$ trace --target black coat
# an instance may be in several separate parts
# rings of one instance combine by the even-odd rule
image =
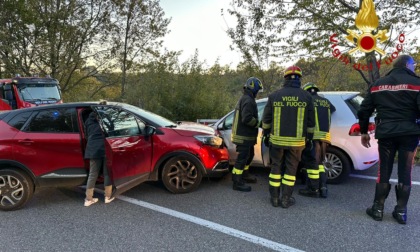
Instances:
[[[99,123],[94,112],[92,112],[89,116],[85,123],[85,130],[87,138],[87,143],[84,157],[87,159],[97,159],[104,158],[105,156],[105,138]]]
[[[377,116],[377,123],[375,133],[375,139],[386,138],[410,135],[420,135],[420,127],[415,123],[420,114],[420,78],[407,68],[394,68],[385,76],[379,79],[369,88],[368,93],[362,104],[358,112],[359,122],[362,134],[367,134],[368,128],[369,118],[376,108]]]
[[[313,136],[315,125],[314,102],[310,93],[300,88],[300,81],[296,80],[285,80],[284,87],[270,94],[266,105],[264,109],[262,120],[262,127],[265,132],[270,131],[270,140],[271,144],[277,147],[296,147],[300,148],[304,146],[307,138],[312,139],[311,135]]]
[[[315,128],[313,140],[319,140],[331,143],[330,129],[331,123],[331,114],[337,110],[334,106],[327,98],[319,96],[316,92],[311,93],[314,101],[315,117]]]
[[[245,89],[244,93],[238,102],[235,108],[233,125],[232,128],[232,142],[238,145],[246,145],[251,146],[255,145],[257,141],[258,131],[258,111],[256,102],[254,96],[250,90]]]

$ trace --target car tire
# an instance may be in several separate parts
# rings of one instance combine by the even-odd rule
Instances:
[[[0,210],[7,211],[16,210],[24,206],[33,196],[34,188],[32,180],[25,174],[21,172],[13,170],[6,169],[4,170],[0,170]]]
[[[195,161],[190,158],[186,156],[176,156],[168,160],[165,164],[162,171],[162,181],[167,190],[173,193],[179,194],[182,193],[187,193],[196,190],[201,182],[202,178],[202,173],[199,166]]]
[[[348,179],[351,170],[352,164],[350,160],[344,152],[336,148],[332,147],[328,147],[326,151],[326,157],[324,161],[324,165],[325,171],[327,175],[327,183],[332,184],[338,184],[342,183]]]

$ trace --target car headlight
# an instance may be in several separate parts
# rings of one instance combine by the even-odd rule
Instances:
[[[205,135],[197,135],[193,137],[195,138],[199,141],[206,145],[217,146],[217,147],[222,145],[223,141],[222,138],[218,137],[219,136]]]

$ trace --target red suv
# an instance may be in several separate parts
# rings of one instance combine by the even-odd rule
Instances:
[[[222,139],[216,136],[212,128],[195,123],[183,122],[176,123],[148,111],[123,103],[109,103],[102,105],[97,102],[71,103],[42,106],[0,113],[0,210],[14,210],[23,206],[32,196],[36,187],[77,186],[85,184],[88,176],[89,162],[83,158],[86,142],[84,123],[91,111],[96,110],[101,118],[101,124],[106,136],[106,146],[107,164],[114,189],[113,195],[117,195],[143,182],[161,180],[169,191],[175,193],[185,193],[195,190],[199,185],[203,176],[212,177],[222,176],[228,172],[228,151],[222,144]]]

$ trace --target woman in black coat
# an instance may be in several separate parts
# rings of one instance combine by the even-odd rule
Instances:
[[[105,145],[105,138],[97,117],[96,111],[90,113],[88,118],[85,123],[85,131],[87,139],[87,143],[85,153],[85,159],[90,159],[90,169],[86,187],[86,196],[84,206],[89,206],[97,202],[99,198],[93,198],[94,188],[98,177],[101,170],[102,169],[104,177],[105,199],[105,203],[109,203],[115,198],[111,198],[112,191],[112,187],[108,173],[108,170],[106,166]]]

